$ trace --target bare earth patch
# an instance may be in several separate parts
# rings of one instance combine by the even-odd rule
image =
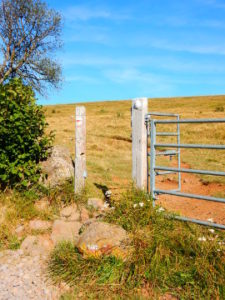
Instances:
[[[225,205],[222,203],[218,203],[210,201],[200,200],[185,198],[178,197],[169,195],[161,195],[156,203],[160,204],[164,207],[170,211],[173,211],[179,213],[184,216],[193,218],[203,220],[211,219],[211,221],[222,224],[225,224]],[[193,174],[188,174],[182,173],[182,192],[195,194],[199,195],[214,196],[221,193],[223,195],[225,192],[225,185],[221,183],[210,182],[206,184],[197,176]],[[165,179],[161,177],[157,177],[157,186],[161,188],[166,190],[173,189],[177,187],[177,183],[175,180]],[[188,164],[182,164],[182,168],[189,168]]]

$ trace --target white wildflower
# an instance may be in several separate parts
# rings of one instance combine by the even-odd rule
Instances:
[[[143,207],[144,205],[143,201],[142,203],[141,201],[139,204],[140,207]]]
[[[213,218],[210,218],[206,220],[209,222],[214,222]]]
[[[208,228],[209,232],[214,233],[216,231],[213,229],[209,229]]]
[[[112,194],[111,190],[107,190],[105,193],[106,198],[110,198]]]
[[[111,210],[114,210],[116,208],[114,207],[110,207]]]
[[[106,201],[103,206],[104,208],[108,208],[109,206],[109,205]]]
[[[159,207],[157,210],[157,212],[162,212],[166,210],[162,207]]]
[[[136,208],[137,206],[137,204],[134,204],[133,207]]]
[[[202,237],[198,238],[198,241],[202,241],[205,242],[206,240],[206,238],[205,237]]]

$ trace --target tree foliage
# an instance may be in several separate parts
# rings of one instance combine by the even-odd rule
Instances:
[[[17,77],[22,78],[24,83],[31,86],[40,93],[44,93],[48,84],[54,87],[58,87],[61,79],[61,66],[51,57],[54,52],[61,44],[60,38],[62,25],[60,14],[53,9],[49,9],[46,3],[40,0],[0,0],[0,50],[1,48],[0,60],[2,59],[0,66],[0,84],[6,82],[11,79]]]
[[[24,85],[20,79],[11,79],[8,84],[0,85],[0,171],[0,187],[20,185],[25,186],[38,181],[40,172],[38,164],[40,160],[44,160],[48,155],[48,151],[51,146],[53,139],[52,133],[49,135],[45,135],[45,130],[47,125],[42,107],[37,105],[35,102],[34,93],[30,87]]]

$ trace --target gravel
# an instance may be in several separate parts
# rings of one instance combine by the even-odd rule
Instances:
[[[6,250],[1,252],[0,253],[0,300],[9,300],[13,299],[20,300],[36,299],[40,300],[52,300],[59,299],[60,295],[59,288],[52,285],[46,278],[46,274],[45,269],[46,267],[45,260],[39,256],[25,256],[22,250],[11,251],[13,250]]]

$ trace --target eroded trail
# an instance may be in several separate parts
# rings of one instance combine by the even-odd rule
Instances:
[[[48,282],[46,279],[45,270],[46,266],[44,260],[39,256],[30,256],[24,255],[23,250],[18,250],[14,251],[10,250],[7,250],[0,252],[0,300],[20,300],[41,299],[46,300],[59,299],[59,290]]]

